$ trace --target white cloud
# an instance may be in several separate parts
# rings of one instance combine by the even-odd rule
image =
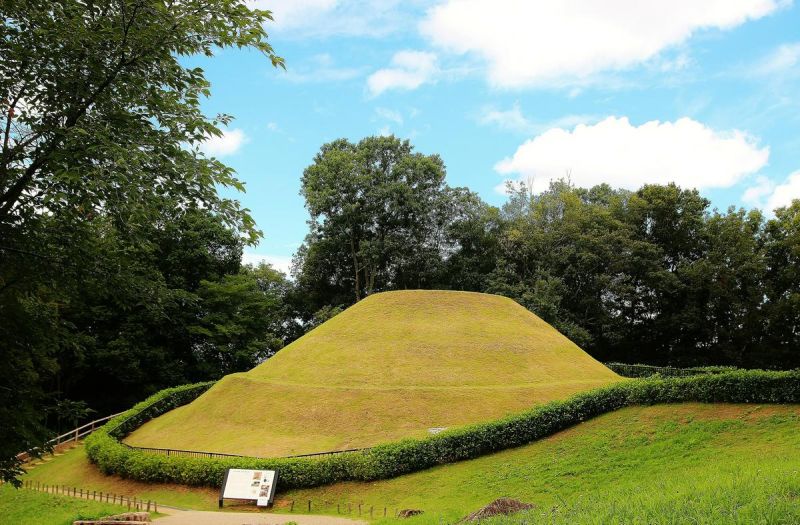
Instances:
[[[405,50],[394,54],[389,68],[381,69],[370,75],[367,81],[368,88],[372,96],[377,96],[387,90],[393,89],[412,90],[417,88],[424,83],[433,81],[438,71],[437,58],[435,54],[429,52]]]
[[[791,0],[604,0],[575,0],[564,2],[545,0],[448,0],[429,10],[420,25],[421,33],[436,46],[458,54],[473,53],[488,61],[490,83],[503,87],[579,84],[586,82],[599,72],[623,70],[655,58],[662,52],[686,41],[697,31],[705,29],[729,29],[751,20],[763,17],[788,4]],[[686,60],[679,57],[677,65],[682,65]]]
[[[242,256],[242,263],[256,266],[261,263],[265,263],[269,264],[274,268],[288,275],[291,269],[292,257],[290,256],[272,255],[245,251]]]
[[[800,64],[800,43],[783,44],[775,50],[761,61],[761,63],[754,69],[758,74],[767,75],[782,72],[790,69]]]
[[[410,11],[417,7],[418,1],[382,0],[248,0],[249,7],[269,10],[273,12],[274,24],[269,25],[269,31],[279,33],[284,37],[299,38],[341,36],[364,36],[377,37],[401,30],[409,29],[415,17]]]
[[[378,117],[395,123],[399,125],[402,125],[404,121],[402,114],[398,111],[392,110],[387,108],[379,107],[374,110]]]
[[[239,151],[241,147],[247,140],[245,133],[240,129],[233,129],[231,130],[222,130],[222,135],[218,137],[210,137],[200,145],[200,150],[210,156],[221,157],[231,155]]]
[[[590,115],[567,115],[549,122],[543,122],[537,123],[527,118],[520,109],[519,104],[515,103],[510,110],[501,110],[491,106],[484,107],[478,118],[479,123],[486,125],[492,125],[502,129],[528,135],[539,133],[551,128],[565,128],[597,121],[597,117]]]
[[[768,212],[773,211],[778,208],[790,205],[793,199],[800,199],[800,171],[796,171],[788,176],[785,182],[775,187],[774,190],[768,200],[765,208]]]
[[[551,129],[522,144],[512,157],[500,161],[494,168],[502,175],[516,174],[519,180],[533,180],[533,190],[538,192],[547,188],[551,180],[563,177],[569,173],[572,182],[578,186],[589,187],[605,182],[614,186],[634,190],[646,183],[666,184],[674,182],[683,187],[706,188],[729,187],[766,165],[769,157],[769,147],[760,148],[752,137],[738,130],[719,132],[689,118],[682,118],[674,122],[651,121],[638,126],[632,125],[627,118],[609,117],[593,125],[580,124],[571,131],[559,128]]]
[[[764,176],[758,176],[754,185],[747,188],[742,196],[742,201],[752,206],[757,206],[759,207],[763,205],[764,198],[770,195],[774,191],[775,185],[770,179]]]

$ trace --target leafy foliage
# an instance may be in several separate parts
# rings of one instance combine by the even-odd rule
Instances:
[[[59,422],[52,409],[71,399],[103,412],[170,384],[192,380],[209,371],[198,364],[195,332],[189,329],[201,302],[197,293],[201,281],[214,281],[239,272],[242,242],[254,242],[260,234],[246,209],[217,191],[221,188],[244,190],[232,169],[199,151],[202,141],[220,135],[230,116],[205,117],[199,105],[211,88],[201,69],[186,67],[184,57],[200,54],[211,56],[220,48],[250,48],[262,53],[275,67],[284,65],[268,43],[264,25],[272,19],[268,11],[251,10],[244,0],[115,0],[77,1],[8,0],[0,3],[0,248],[0,396],[0,480],[14,480],[20,467],[13,454],[42,444]],[[266,336],[252,328],[238,339]]]

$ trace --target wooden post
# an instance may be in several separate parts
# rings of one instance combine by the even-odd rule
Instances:
[[[385,506],[384,509],[383,516],[386,517],[387,515],[387,509]]]
[[[372,520],[373,516],[373,512],[374,508],[372,505],[370,508],[370,517]]]
[[[82,498],[83,498],[83,491],[82,487],[79,491],[79,497]]]
[[[154,500],[154,512],[157,513],[158,513],[157,501],[156,503]]]
[[[151,501],[149,499],[147,502],[147,512],[150,512],[151,505]]]
[[[310,514],[311,510],[311,500],[308,500],[308,511]]]
[[[341,504],[337,503],[337,514],[340,514],[340,505]]]
[[[360,517],[362,513],[362,508],[361,510],[362,505],[360,502],[358,505],[358,513]]]
[[[294,504],[295,503],[293,499],[292,501],[291,499],[290,512],[293,512]]]
[[[77,428],[75,431],[75,434],[74,441],[77,443],[79,439],[79,432]]]

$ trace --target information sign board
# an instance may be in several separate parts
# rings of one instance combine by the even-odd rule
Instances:
[[[267,470],[235,469],[228,469],[225,476],[219,499],[219,506],[222,507],[224,499],[254,500],[258,506],[268,506],[273,503],[277,478],[277,471]]]

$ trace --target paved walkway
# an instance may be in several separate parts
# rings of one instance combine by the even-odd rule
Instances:
[[[218,512],[196,511],[182,511],[171,509],[160,509],[161,512],[169,515],[154,521],[154,525],[283,525],[291,521],[299,525],[366,525],[365,521],[330,516],[310,515],[291,515],[281,514]]]

